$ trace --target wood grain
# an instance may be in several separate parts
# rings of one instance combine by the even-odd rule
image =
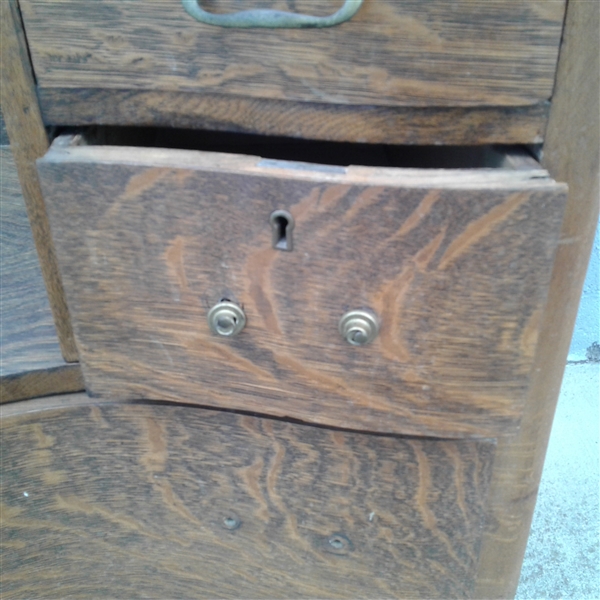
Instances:
[[[18,6],[14,0],[5,0],[0,3],[1,82],[0,93],[3,115],[10,139],[35,244],[64,360],[71,362],[78,358],[51,237],[45,208],[35,168],[35,160],[43,155],[48,147],[48,140],[39,109],[28,52],[21,25]]]
[[[351,21],[330,29],[278,30],[238,30],[202,25],[186,14],[178,1],[95,0],[93,11],[86,0],[20,0],[36,75],[41,88],[66,87],[212,92],[248,97],[334,104],[362,104],[388,106],[526,106],[551,98],[565,7],[564,1],[540,2],[536,0],[471,1],[373,0],[366,2]],[[334,3],[314,0],[265,0],[252,5],[315,14],[330,14]],[[202,0],[209,10],[229,12],[250,7],[247,0]]]
[[[45,123],[53,125],[134,125],[219,130],[359,143],[475,145],[499,143],[539,143],[543,141],[550,103],[544,102],[524,107],[392,107],[337,105],[311,102],[294,103],[283,101],[228,96],[223,94],[163,91],[65,88],[43,88],[39,90],[40,103]]]
[[[38,166],[55,236],[88,390],[97,396],[183,400],[201,388],[207,404],[301,419],[310,422],[375,431],[448,436],[490,436],[517,424],[527,386],[565,199],[565,189],[544,177],[544,171],[397,169],[325,166],[261,160],[257,157],[177,150],[64,145],[69,141],[60,139]],[[382,318],[381,334],[369,348],[352,348],[336,332],[340,317],[351,308],[371,308]],[[243,305],[249,324],[238,338],[224,340],[209,333],[207,311],[224,297]],[[288,209],[295,218],[294,252],[273,250],[268,215],[276,209]]]
[[[570,0],[547,139],[544,149],[544,162],[555,179],[569,183],[569,197],[550,287],[548,304],[543,318],[532,381],[520,429],[515,435],[500,441],[492,480],[490,526],[485,535],[475,597],[496,598],[512,597],[517,587],[521,562],[524,555],[554,413],[598,219],[600,198],[600,80],[600,4],[583,0]]]
[[[83,390],[83,380],[79,364],[68,365],[63,360],[34,245],[13,157],[9,147],[0,147],[0,196],[2,203],[0,218],[0,324],[0,403],[38,396]]]
[[[343,432],[190,407],[143,405],[84,406],[3,417],[1,442],[3,459],[2,513],[2,598],[58,597],[251,598],[349,598],[368,597],[470,598],[494,447],[493,442],[408,439]]]
[[[85,387],[80,365],[76,363],[63,363],[53,367],[46,364],[42,367],[37,368],[30,365],[25,366],[21,371],[0,376],[0,402],[4,405],[8,402],[44,397],[50,394],[64,394],[84,391]]]

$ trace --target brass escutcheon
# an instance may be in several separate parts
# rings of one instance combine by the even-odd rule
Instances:
[[[339,330],[344,339],[350,344],[354,346],[363,346],[368,344],[374,340],[378,334],[379,330],[379,320],[374,314],[366,310],[351,310],[344,314],[339,323]]]
[[[243,329],[246,323],[246,318],[243,310],[237,304],[224,299],[211,308],[208,314],[208,321],[211,331],[216,334],[223,337],[232,337],[240,333]]]

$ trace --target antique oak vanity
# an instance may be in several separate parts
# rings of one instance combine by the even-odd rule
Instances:
[[[17,294],[35,276],[15,278],[4,340],[2,386],[2,587],[5,598],[37,596],[317,598],[507,598],[516,590],[551,423],[598,212],[598,4],[584,1],[340,0],[12,0],[2,2],[2,110],[21,187],[3,188],[11,207],[24,198],[49,302],[56,328],[53,360],[26,358],[41,325]],[[13,161],[5,147],[2,166],[8,174]]]

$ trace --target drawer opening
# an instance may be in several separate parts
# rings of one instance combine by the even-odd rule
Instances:
[[[122,146],[190,150],[228,154],[260,156],[263,160],[262,166],[278,167],[277,160],[309,165],[312,170],[320,164],[325,172],[341,173],[345,170],[336,167],[360,166],[417,169],[490,169],[513,170],[539,170],[540,166],[529,147],[509,145],[453,146],[432,146],[365,144],[321,141],[238,133],[160,128],[114,127],[95,127],[74,130],[58,130],[59,134],[76,133],[81,135],[79,144],[97,146]]]

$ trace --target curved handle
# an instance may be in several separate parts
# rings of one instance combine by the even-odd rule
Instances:
[[[217,14],[204,11],[199,5],[199,0],[182,0],[183,7],[191,16],[203,23],[216,26],[235,28],[318,28],[335,26],[352,18],[362,5],[363,0],[345,0],[344,4],[338,11],[331,15],[323,17],[291,13],[282,11],[263,9],[250,10],[227,14]]]

